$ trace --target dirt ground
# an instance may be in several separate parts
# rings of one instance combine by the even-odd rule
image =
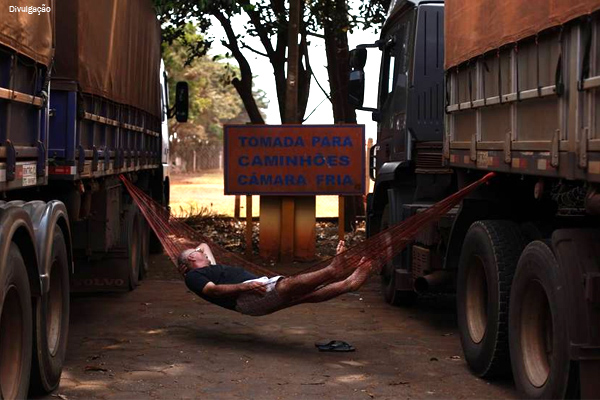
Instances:
[[[302,305],[266,317],[252,318],[211,305],[189,292],[168,259],[162,255],[152,257],[149,275],[139,288],[129,293],[73,295],[68,353],[60,387],[45,399],[259,399],[394,399],[427,398],[512,398],[516,395],[511,381],[491,383],[471,376],[463,359],[455,324],[454,297],[432,296],[423,299],[412,309],[393,308],[382,301],[377,276],[359,291],[322,304]],[[193,176],[175,176],[172,185],[172,202],[185,210],[192,201],[201,200],[187,216],[187,222],[228,250],[243,253],[244,222],[213,216],[233,213],[233,196],[223,196],[223,175],[219,172]],[[321,221],[316,226],[317,258],[333,256],[337,243],[337,224]],[[320,353],[314,346],[315,341],[345,340],[357,348],[354,353]],[[337,198],[328,196],[317,202],[317,210],[324,216],[337,215]],[[346,236],[348,246],[365,239],[364,221]],[[306,267],[300,264],[277,266],[284,275]],[[253,247],[257,254],[259,224],[255,223]],[[274,265],[258,259],[254,261],[270,267]],[[202,207],[209,209],[209,213],[197,211]]]
[[[186,290],[184,283],[171,273],[172,267],[164,256],[153,256],[150,277],[131,293],[79,295],[73,296],[68,354],[59,389],[45,399],[270,399],[397,399],[422,398],[515,398],[511,381],[489,382],[471,376],[463,359],[455,325],[454,298],[447,296],[434,296],[423,299],[412,309],[393,308],[383,302],[376,277],[357,293],[345,295],[328,303],[303,305],[265,317],[255,318],[240,315],[207,303]],[[319,353],[313,344],[318,340],[345,340],[357,348],[354,353]]]

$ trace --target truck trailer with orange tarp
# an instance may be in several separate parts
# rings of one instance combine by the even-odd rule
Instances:
[[[405,1],[393,1],[378,42],[360,46],[351,53],[350,100],[358,109],[363,108],[364,72],[368,47],[382,51],[377,107],[369,109],[378,122],[377,143],[370,154],[370,170],[375,189],[368,196],[367,230],[369,235],[403,220],[491,170],[497,175],[485,188],[466,199],[442,221],[425,229],[411,246],[385,268],[381,277],[386,301],[399,305],[413,303],[418,292],[456,290],[458,326],[467,365],[479,377],[513,376],[520,395],[527,398],[600,397],[600,349],[600,123],[600,1]]]
[[[97,287],[128,290],[136,288],[147,267],[150,240],[149,229],[117,177],[124,173],[142,189],[164,204],[168,201],[168,147],[166,78],[160,57],[160,28],[150,0],[110,0],[94,2],[77,0],[19,2],[0,0],[0,179],[0,191],[4,199],[0,204],[0,399],[18,399],[54,390],[60,381],[68,337],[70,289],[89,290]],[[185,118],[186,109],[178,112]]]

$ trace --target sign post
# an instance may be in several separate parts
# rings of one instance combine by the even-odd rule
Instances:
[[[246,255],[247,259],[251,260],[253,251],[252,245],[253,227],[253,212],[252,208],[253,204],[251,195],[246,195],[246,237]]]
[[[345,236],[345,200],[343,196],[338,196],[338,240],[344,240]]]
[[[314,209],[315,195],[363,195],[365,182],[364,125],[226,125],[224,138],[225,160],[225,195],[261,195],[260,216],[260,241],[261,255],[268,258],[286,254],[296,256],[314,251],[315,227],[314,212],[305,214],[302,210]],[[262,233],[277,230],[278,235]],[[293,202],[282,201],[289,196]]]

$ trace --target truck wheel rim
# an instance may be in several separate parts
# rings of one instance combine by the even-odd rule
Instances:
[[[55,261],[52,266],[50,277],[50,289],[48,295],[47,320],[46,324],[48,348],[51,355],[55,356],[59,346],[62,321],[62,313],[63,301],[62,294],[63,290],[61,276],[61,272],[57,262]]]
[[[547,296],[545,291],[541,284],[537,281],[532,281],[527,287],[522,306],[521,325],[521,348],[525,370],[528,378],[532,385],[536,387],[542,387],[546,382],[550,374],[553,337],[553,332],[552,317]]]
[[[23,332],[22,307],[19,295],[15,287],[11,285],[7,292],[0,317],[0,387],[2,398],[12,398],[16,397],[16,391],[18,387],[18,383],[20,379],[23,342],[22,344]]]
[[[466,284],[466,316],[468,329],[471,339],[474,343],[480,343],[483,339],[486,331],[487,321],[487,283],[485,273],[484,264],[482,260],[479,256],[473,256],[468,268]]]

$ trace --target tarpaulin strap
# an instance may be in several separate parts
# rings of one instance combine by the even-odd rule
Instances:
[[[362,261],[368,260],[377,268],[381,267],[411,243],[419,232],[440,218],[457,205],[474,190],[482,184],[490,180],[494,176],[492,172],[448,197],[354,246],[334,257],[322,261],[311,267],[295,273],[297,275],[322,268],[336,260],[342,268],[352,271],[358,267]],[[273,276],[277,273],[250,262],[216,244],[209,238],[170,214],[169,210],[155,201],[124,176],[120,174],[120,178],[163,246],[165,251],[176,266],[178,256],[183,250],[195,247],[200,243],[207,243],[213,251],[215,257],[220,264],[239,266],[260,275]]]

